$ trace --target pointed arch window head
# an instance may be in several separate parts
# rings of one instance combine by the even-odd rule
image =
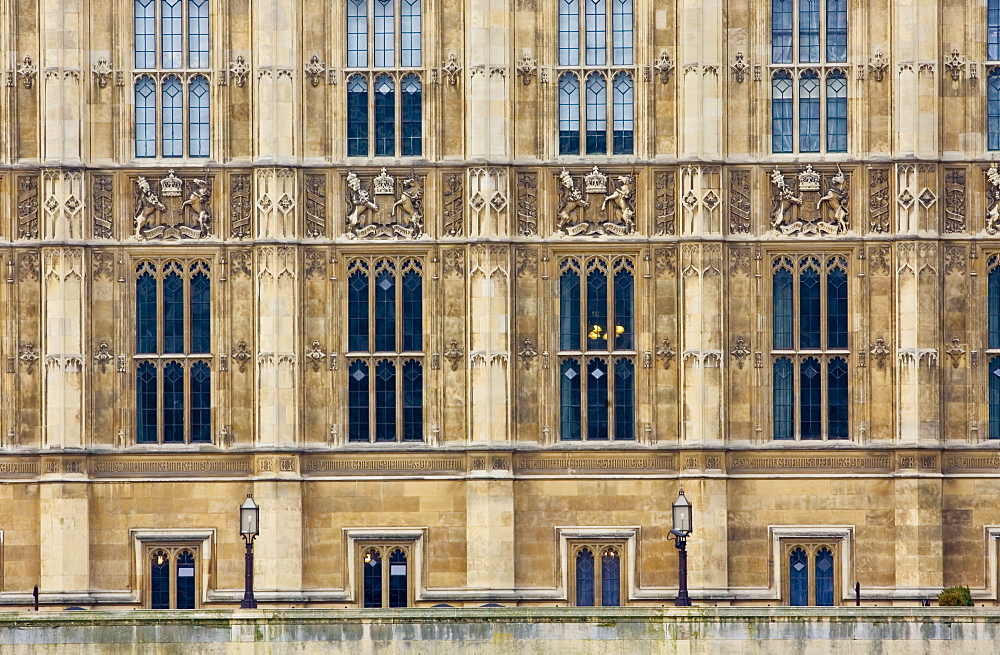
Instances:
[[[788,583],[784,593],[790,606],[836,606],[837,553],[839,549],[836,543],[821,543],[793,542],[784,546],[786,571]]]
[[[804,71],[801,76],[799,82],[799,132],[800,136],[799,145],[800,152],[820,152],[820,87],[818,75],[815,71]]]
[[[360,578],[362,584],[361,601],[364,608],[399,608],[409,606],[410,592],[410,564],[412,544],[402,544],[396,545],[391,544],[365,545],[360,559],[361,573]]]

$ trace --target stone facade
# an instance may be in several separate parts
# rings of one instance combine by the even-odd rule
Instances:
[[[988,272],[1000,252],[997,173],[986,145],[986,9],[977,3],[848,3],[848,151],[771,155],[769,3],[635,0],[635,155],[559,155],[556,3],[424,0],[422,157],[347,157],[344,2],[210,0],[210,145],[208,158],[136,158],[133,3],[7,0],[0,9],[0,297],[0,606],[26,607],[36,583],[46,606],[137,608],[149,605],[149,547],[194,544],[197,607],[233,607],[242,597],[243,551],[235,513],[248,492],[260,503],[262,532],[256,542],[257,598],[275,606],[358,607],[360,544],[404,543],[411,547],[411,605],[573,605],[571,548],[582,542],[615,544],[621,552],[624,605],[663,605],[676,596],[677,558],[669,536],[671,503],[682,485],[696,512],[689,546],[691,596],[700,604],[789,603],[787,546],[827,543],[836,556],[835,602],[847,603],[858,580],[864,603],[914,605],[952,583],[969,585],[977,602],[998,605],[1000,455],[989,435]],[[572,443],[560,439],[559,278],[563,261],[625,258],[635,274],[635,440]],[[423,437],[415,443],[351,443],[348,437],[347,283],[355,261],[415,261],[423,277]],[[772,283],[774,262],[784,256],[840,260],[847,279],[848,371],[848,439],[774,441]],[[137,437],[136,280],[143,266],[204,267],[211,282],[211,352],[183,357],[212,371],[209,441],[202,444],[142,444]]]

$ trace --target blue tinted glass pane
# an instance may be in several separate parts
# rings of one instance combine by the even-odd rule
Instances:
[[[632,361],[627,359],[618,359],[615,364],[615,428],[614,439],[619,440],[634,440],[635,408],[635,396],[634,365]]]
[[[365,554],[363,565],[363,597],[363,603],[365,608],[378,608],[382,607],[382,559],[379,553],[372,549]]]
[[[620,606],[620,558],[616,552],[609,550],[602,555],[602,568],[601,572],[602,580],[602,606],[608,607],[615,606]]]
[[[800,418],[800,439],[820,439],[822,435],[822,377],[818,360],[810,357],[802,361],[800,368],[800,391],[801,395]]]
[[[782,153],[793,152],[793,104],[791,80],[786,76],[779,74],[772,82],[772,153]]]
[[[800,135],[800,152],[819,152],[820,146],[820,104],[819,81],[814,73],[805,73],[800,81],[800,99],[799,103],[800,119],[799,123]]]
[[[401,156],[421,156],[422,112],[422,93],[420,81],[413,74],[403,78],[401,86]]]
[[[162,57],[162,67],[168,69],[182,68],[182,59],[183,5],[181,0],[161,0]]]
[[[151,562],[151,609],[170,609],[170,604],[169,600],[170,594],[170,580],[169,561],[165,556],[159,564],[155,555]]]
[[[151,354],[156,353],[157,304],[156,293],[156,281],[150,273],[144,273],[136,280],[136,354]]]
[[[211,397],[210,370],[208,364],[204,362],[196,362],[191,369],[191,408],[190,412],[191,418],[191,442],[211,442]]]
[[[191,68],[207,68],[209,64],[209,0],[189,0],[188,19],[189,39],[188,37],[189,63]]]
[[[576,562],[576,606],[593,606],[595,601],[594,594],[594,557],[592,552],[588,549],[582,549],[577,553]]]
[[[1000,266],[995,266],[989,271],[988,292],[988,348],[993,349],[1000,349]]]
[[[790,605],[795,606],[804,606],[808,605],[808,564],[806,552],[800,548],[796,548],[791,552],[789,560],[790,568],[789,574],[790,586]]]
[[[847,58],[847,0],[827,0],[826,31],[826,37],[827,63],[846,62]]]
[[[189,89],[189,156],[194,157],[208,157],[210,148],[210,121],[209,98],[209,87],[206,77],[198,76],[191,81]]]
[[[422,383],[422,365],[413,359],[403,363],[402,395],[403,427],[402,441],[422,441],[423,434],[422,423],[423,416],[422,407],[423,388]]]
[[[562,362],[560,372],[560,421],[561,425],[560,440],[580,440],[582,415],[581,402],[581,379],[578,361],[574,359],[568,359]]]
[[[580,101],[579,80],[575,75],[568,73],[560,77],[559,90],[559,152],[563,155],[575,155],[580,153]]]
[[[356,75],[348,81],[347,98],[347,156],[368,156],[368,86],[363,77]]]
[[[633,0],[612,0],[613,42],[613,65],[633,65]]]
[[[848,367],[845,359],[837,357],[831,360],[828,365],[828,439],[847,439],[849,435],[848,376]]]
[[[135,90],[135,116],[136,132],[135,141],[137,158],[156,157],[156,91],[154,82],[148,77],[143,77],[137,82]]]
[[[1000,60],[1000,0],[988,0],[987,13],[987,60],[994,61]]]
[[[597,73],[593,73],[587,78],[586,91],[587,104],[586,109],[586,154],[605,154],[607,150],[607,96],[606,83],[603,77]]]
[[[771,33],[772,55],[772,63],[791,63],[792,59],[793,2],[794,0],[772,0],[772,29]]]
[[[568,66],[575,66],[579,64],[579,0],[560,0],[559,5],[559,65]]]
[[[989,439],[1000,439],[1000,357],[995,357],[990,360],[989,369],[988,397],[989,407]]]
[[[164,157],[179,157],[183,155],[183,97],[181,81],[173,76],[166,79],[163,86],[162,95],[162,141]]]
[[[1000,150],[1000,71],[993,71],[989,74],[987,90],[988,104],[987,108],[988,128],[988,150]]]
[[[136,375],[137,443],[155,443],[157,439],[157,375],[153,364],[147,362],[139,365]]]
[[[411,270],[403,275],[401,284],[402,288],[402,309],[403,351],[418,351],[422,349],[422,279],[419,272]]]
[[[580,350],[580,281],[579,274],[575,271],[563,271],[560,280],[560,350]]]
[[[207,353],[211,352],[210,341],[210,280],[204,272],[199,272],[192,277],[190,282],[191,304],[191,353]]]
[[[587,274],[587,350],[607,350],[609,345],[607,332],[608,328],[607,277],[603,271],[593,270]]]
[[[828,349],[846,349],[848,345],[848,335],[847,296],[848,288],[846,272],[838,267],[828,271],[827,280],[827,313]]]
[[[163,353],[183,353],[184,344],[183,323],[184,325],[183,286],[182,278],[176,273],[171,273],[163,280],[163,307],[164,317],[163,326],[164,340]]]
[[[633,85],[631,77],[623,72],[616,75],[614,83],[613,108],[613,154],[633,154],[634,138],[634,110]]]
[[[773,390],[774,440],[789,440],[794,438],[794,390],[793,367],[791,360],[783,357],[778,359],[773,366]]]
[[[619,270],[615,275],[614,281],[615,289],[615,325],[614,348],[629,350],[634,349],[634,281],[632,273],[626,270]]]
[[[588,376],[587,383],[587,409],[588,413],[587,430],[588,440],[605,440],[609,438],[608,409],[608,375],[607,364],[605,360],[596,358],[589,361],[587,369]]]
[[[135,68],[155,68],[156,40],[155,15],[155,0],[136,0],[134,4],[135,62]]]
[[[396,348],[395,324],[396,310],[395,276],[389,271],[382,271],[375,277],[375,350],[379,352],[393,352]]]
[[[820,277],[819,272],[811,267],[801,272],[800,279],[800,349],[819,349],[821,345],[821,297]]]
[[[780,268],[774,274],[772,281],[773,309],[773,348],[778,349],[793,349],[793,317],[794,313],[793,300],[793,275],[788,269]]]
[[[395,156],[395,98],[394,85],[391,79],[384,75],[376,79],[374,104],[375,116],[375,156]],[[377,4],[380,0],[375,0]]]
[[[375,441],[396,441],[396,369],[395,364],[388,360],[379,360],[375,366]]]
[[[401,25],[400,29],[401,37],[401,58],[403,67],[420,67],[422,62],[421,51],[421,37],[422,25],[421,4],[420,0],[401,0]]]
[[[815,604],[818,606],[834,606],[834,562],[832,552],[826,548],[822,548],[816,553],[815,562]]]
[[[369,328],[369,311],[368,307],[369,295],[369,280],[368,275],[361,271],[356,271],[350,275],[348,285],[348,350],[352,352],[368,352]]]
[[[354,442],[369,442],[369,368],[364,362],[356,360],[349,367],[348,393],[349,407],[348,423],[349,441]]]
[[[586,65],[591,66],[602,66],[606,64],[607,47],[606,32],[606,17],[607,19],[605,0],[583,0],[586,8],[585,24],[586,36]]]
[[[176,596],[176,609],[195,609],[195,579],[194,556],[190,551],[182,551],[178,556],[176,562],[176,573],[177,577]]]
[[[175,361],[165,365],[163,379],[163,437],[164,443],[182,443],[184,439],[184,374],[181,365]]]
[[[395,13],[393,0],[374,0],[375,67],[393,67],[395,63],[395,32],[394,19]]]
[[[827,152],[847,152],[847,108],[846,79],[841,75],[833,73],[827,81]]]
[[[363,67],[367,66],[368,29],[367,12],[367,0],[347,0],[347,67]]]
[[[407,607],[407,559],[405,553],[401,550],[397,549],[390,554],[389,561],[390,568],[389,575],[389,607]]]
[[[799,0],[799,62],[804,63],[815,63],[819,62],[820,21],[819,0]]]

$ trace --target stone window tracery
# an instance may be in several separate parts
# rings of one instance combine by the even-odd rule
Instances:
[[[383,259],[356,259],[348,265],[348,441],[353,442],[423,442],[423,379],[424,363],[423,340],[423,291],[422,264],[417,258]]]
[[[209,0],[134,0],[134,57],[133,61],[135,156],[141,158],[209,157],[210,148],[210,90],[207,70],[210,66],[209,45]]]
[[[633,7],[632,0],[559,0],[558,37],[558,55],[559,155],[599,154],[634,154],[634,83],[635,77]]]
[[[848,332],[848,291],[847,258],[839,255],[808,255],[802,256],[782,255],[772,261],[772,379],[773,439],[778,440],[849,439]]]
[[[150,609],[196,609],[196,568],[198,549],[196,545],[159,545],[147,548],[147,560],[149,568],[149,595],[148,605]]]
[[[404,543],[396,544],[377,544],[361,545],[362,554],[360,558],[361,604],[364,608],[387,608],[409,607],[412,594],[410,588],[410,558],[412,545]]]
[[[616,607],[622,605],[622,555],[624,551],[622,543],[605,544],[577,543],[571,545],[571,554],[574,565],[571,596],[576,606],[583,607],[595,606]]]
[[[783,594],[789,606],[835,606],[838,595],[837,554],[838,544],[834,542],[807,542],[796,540],[784,540],[782,544],[787,574],[787,582]]]
[[[161,264],[149,261],[140,262],[136,268],[135,289],[135,351],[136,444],[211,443],[211,285],[209,264],[200,260],[186,262],[171,260]]]
[[[422,155],[422,81],[424,76],[422,54],[422,13],[421,0],[346,0],[347,8],[347,155],[351,157],[410,157]]]

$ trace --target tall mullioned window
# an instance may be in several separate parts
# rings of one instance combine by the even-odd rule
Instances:
[[[348,432],[350,442],[418,442],[423,440],[423,284],[421,263],[417,259],[405,258],[401,260],[385,259],[351,261],[348,278]]]
[[[209,0],[134,0],[134,59],[133,63],[135,154],[137,158],[209,157],[210,151],[210,97]]]
[[[559,153],[563,155],[602,154],[634,154],[634,108],[635,62],[633,0],[558,0],[558,61]]]
[[[987,0],[986,68],[988,72],[987,79],[987,150],[1000,150],[1000,0]]]
[[[136,443],[209,443],[211,439],[211,286],[209,264],[199,261],[188,263],[171,261],[159,266],[152,262],[141,262],[136,269],[135,292],[135,339]]]
[[[587,259],[568,258],[562,262],[559,285],[560,356],[559,370],[560,418],[560,440],[631,440],[635,439],[635,357],[634,265],[631,259],[594,257]]]
[[[347,155],[353,157],[422,156],[422,80],[423,76],[421,0],[344,0],[346,4],[347,62]]]
[[[1000,256],[993,255],[988,261],[988,301],[987,314],[988,320],[987,351],[989,360],[987,389],[988,399],[989,425],[988,439],[1000,439]]]
[[[845,65],[847,60],[847,0],[771,0],[771,41],[772,153],[792,153],[847,152],[847,94],[848,70]]]
[[[777,440],[849,439],[848,332],[848,281],[846,256],[807,255],[799,257],[781,256],[774,259],[772,274],[772,348],[773,438]]]

